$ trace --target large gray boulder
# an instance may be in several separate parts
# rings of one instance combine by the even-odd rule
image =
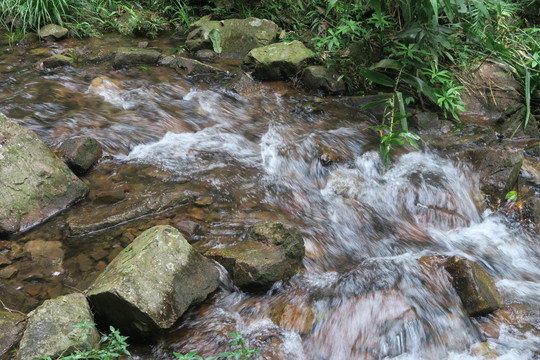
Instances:
[[[219,272],[211,261],[198,253],[191,247],[178,230],[170,226],[156,226],[146,231],[136,238],[130,246],[113,260],[89,288],[88,296],[98,316],[130,336],[141,337],[151,337],[162,329],[166,329],[173,325],[178,319],[192,304],[202,301],[219,286]]]
[[[133,47],[120,47],[116,52],[115,57],[113,61],[113,68],[129,67],[141,65],[156,65],[161,55],[160,51],[149,49],[144,49]]]
[[[297,230],[293,228],[289,229],[279,222],[273,221],[262,221],[255,224],[249,231],[248,238],[230,247],[207,250],[205,255],[221,263],[227,270],[231,276],[235,285],[250,289],[259,290],[268,288],[277,281],[288,279],[300,271],[305,251],[303,239]]]
[[[46,220],[85,196],[88,191],[88,187],[72,173],[66,165],[48,149],[35,133],[15,123],[4,115],[0,113],[0,233],[12,233],[25,230]]]
[[[95,348],[99,345],[100,335],[93,324],[93,319],[89,305],[84,295],[77,293],[59,297],[53,300],[47,300],[30,315],[27,326],[21,341],[18,355],[19,359],[27,360],[40,359],[47,356],[56,358],[62,355],[66,356],[77,350],[90,350]]]
[[[253,70],[254,77],[263,80],[274,80],[289,79],[298,75],[309,60],[315,57],[314,53],[300,42],[295,40],[289,43],[277,43],[266,46],[253,49],[245,56],[243,67],[249,70]]]
[[[241,59],[251,50],[255,48],[265,46],[275,41],[277,37],[278,27],[275,23],[269,20],[263,20],[251,17],[246,19],[232,19],[220,21],[211,21],[204,18],[196,22],[191,25],[186,44],[192,52],[202,49],[212,49],[213,45],[210,39],[210,31],[215,30],[220,31],[221,41],[222,55]]]
[[[0,311],[0,360],[9,359],[9,353],[21,339],[25,325],[24,319],[24,315],[19,313],[4,311]]]

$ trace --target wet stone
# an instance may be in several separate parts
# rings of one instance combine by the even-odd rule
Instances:
[[[61,55],[57,54],[43,60],[42,64],[44,68],[48,68],[49,69],[66,66],[73,66],[74,64],[74,60],[70,57],[63,55]]]
[[[9,353],[16,345],[20,340],[22,336],[25,325],[24,318],[24,314],[22,314],[0,310],[0,359],[9,359]]]
[[[476,263],[472,261],[454,256],[448,259],[444,264],[445,268],[451,276],[453,285],[461,299],[464,307],[468,314],[472,316],[481,315],[496,311],[502,307],[503,302],[493,280],[486,270]]]
[[[67,29],[55,24],[49,24],[40,28],[38,33],[41,38],[46,40],[49,41],[53,41],[58,40],[64,37],[68,34],[68,29]]]
[[[95,163],[102,157],[102,146],[96,139],[89,137],[83,137],[81,138],[71,138],[65,141],[59,146],[58,151],[61,158],[75,174],[80,175],[86,173],[94,163]]]
[[[181,221],[173,224],[173,226],[179,230],[184,236],[189,242],[193,236],[201,226],[197,223],[192,221]]]
[[[93,267],[93,261],[88,255],[84,254],[79,254],[76,259],[79,267],[80,271],[85,272],[90,271]]]
[[[3,279],[9,279],[13,277],[18,271],[17,267],[12,265],[11,265],[1,268],[0,269],[0,278]]]
[[[17,286],[17,287],[0,279],[0,299],[5,307],[13,310],[20,311],[26,313],[31,311],[37,306],[39,302],[35,299],[29,296],[23,291],[22,292],[22,287]]]
[[[12,261],[8,259],[6,255],[4,254],[0,254],[0,266],[4,265],[8,265],[12,263]]]
[[[102,248],[99,248],[94,250],[90,253],[90,257],[97,261],[102,259],[106,257],[109,253],[110,252]]]

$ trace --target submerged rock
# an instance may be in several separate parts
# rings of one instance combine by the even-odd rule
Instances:
[[[40,28],[38,34],[41,38],[46,40],[49,41],[53,41],[58,40],[64,37],[68,34],[68,29],[67,29],[55,24],[49,24]]]
[[[139,337],[151,337],[162,329],[166,329],[173,325],[184,312],[193,304],[203,300],[219,286],[219,272],[211,261],[198,253],[191,247],[177,229],[170,226],[156,226],[144,232],[113,260],[91,286],[88,293],[89,299],[99,317],[128,335]]]
[[[344,93],[346,89],[344,81],[340,79],[338,74],[325,66],[318,66],[314,65],[312,66],[308,66],[304,71],[302,78],[305,87],[312,90],[319,90],[329,94],[340,94]]]
[[[148,49],[143,49],[132,47],[120,47],[116,52],[115,57],[113,61],[113,68],[129,67],[133,66],[144,65],[156,65],[161,55],[160,51]]]
[[[289,79],[298,75],[302,69],[309,60],[314,58],[314,53],[300,42],[295,40],[289,43],[277,43],[262,47],[256,48],[250,51],[244,59],[244,67],[253,71],[254,77],[263,80],[276,80]]]
[[[210,250],[205,254],[222,264],[227,270],[231,276],[235,285],[252,289],[264,289],[268,288],[277,281],[289,279],[300,270],[305,250],[303,239],[296,229],[287,229],[281,222],[267,221],[262,221],[255,224],[250,230],[248,239],[242,241],[230,247]]]
[[[0,232],[12,233],[25,230],[46,220],[85,196],[88,191],[88,187],[72,173],[66,165],[48,149],[35,133],[20,126],[0,113]]]
[[[27,360],[38,359],[49,356],[54,359],[62,355],[66,356],[77,350],[90,350],[97,347],[100,339],[99,334],[94,325],[82,326],[82,324],[89,324],[94,322],[89,305],[84,295],[77,293],[59,297],[53,300],[47,300],[32,313],[28,320],[28,324],[21,341],[18,358]]]
[[[186,44],[192,52],[202,49],[212,49],[213,45],[210,36],[210,32],[214,30],[219,31],[221,40],[222,55],[241,59],[251,50],[255,48],[265,46],[275,41],[277,37],[278,26],[273,22],[269,20],[263,20],[251,17],[246,19],[231,19],[219,21],[211,21],[204,18],[192,24],[187,39]]]
[[[102,157],[102,146],[98,141],[90,137],[83,137],[81,138],[71,138],[65,141],[59,146],[58,151],[61,158],[75,174],[80,175],[86,173],[94,163],[95,163]]]
[[[25,325],[24,318],[25,316],[22,314],[0,310],[0,360],[9,359],[9,353],[16,345],[20,340],[22,336]]]
[[[503,304],[502,300],[493,280],[486,270],[475,262],[455,256],[453,256],[444,261],[444,267],[451,276],[452,283],[462,301],[464,307],[468,314],[472,316],[481,315],[496,311],[501,308]]]
[[[54,55],[43,60],[42,64],[44,68],[48,68],[48,69],[60,67],[65,66],[73,66],[74,64],[74,60],[70,57],[63,55],[57,54],[59,55]]]
[[[215,74],[226,74],[227,72],[218,68],[201,62],[197,60],[184,57],[180,57],[173,62],[178,72],[184,75],[192,75]]]

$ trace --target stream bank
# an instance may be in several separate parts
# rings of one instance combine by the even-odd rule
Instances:
[[[246,91],[236,92],[232,72],[239,63],[223,62],[219,74],[184,74],[182,69],[140,66],[117,70],[112,67],[114,49],[137,46],[138,41],[110,36],[105,40],[72,40],[14,49],[0,64],[4,79],[0,105],[7,115],[38,134],[51,148],[72,137],[91,135],[103,145],[105,155],[82,179],[91,189],[86,199],[37,228],[2,240],[2,253],[8,261],[1,269],[11,268],[2,282],[2,300],[7,308],[28,312],[46,299],[87,288],[115,256],[152,225],[177,225],[200,251],[228,246],[243,240],[249,227],[261,220],[284,220],[301,231],[307,249],[302,271],[287,283],[277,283],[269,292],[261,294],[240,291],[225,282],[205,303],[190,310],[152,346],[142,346],[135,352],[139,358],[170,358],[172,351],[185,352],[196,348],[208,354],[226,349],[227,331],[242,332],[253,346],[263,349],[263,358],[290,359],[326,359],[400,357],[404,356],[450,358],[454,352],[471,357],[476,344],[486,341],[491,352],[507,357],[534,358],[538,352],[538,243],[534,228],[538,186],[537,137],[501,137],[500,124],[471,119],[458,133],[445,121],[427,121],[418,113],[416,127],[426,142],[423,153],[404,148],[395,154],[393,167],[385,171],[380,164],[377,133],[369,127],[379,123],[380,114],[359,110],[364,98],[314,96],[285,82],[250,82]],[[421,273],[418,263],[422,256],[434,254],[465,257],[482,265],[493,277],[506,305],[493,315],[469,319],[443,272]],[[92,62],[43,70],[34,68],[45,56],[75,48]],[[504,203],[505,192],[518,187],[523,208]],[[176,44],[163,37],[147,45],[168,54]]]

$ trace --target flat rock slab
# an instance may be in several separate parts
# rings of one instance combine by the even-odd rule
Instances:
[[[34,132],[19,125],[0,113],[0,233],[13,233],[26,230],[48,219],[84,197],[88,191],[88,187],[74,175],[72,171],[57,157],[50,150],[37,136]]]
[[[152,337],[162,329],[166,329],[173,325],[192,304],[202,301],[219,286],[219,272],[211,261],[198,253],[191,247],[178,230],[170,226],[156,226],[144,232],[113,260],[91,286],[88,293],[89,298],[99,318],[120,329],[122,333],[135,337]]]
[[[21,339],[25,325],[24,319],[24,315],[19,313],[4,311],[0,311],[0,359],[9,359],[9,353]]]
[[[134,66],[143,65],[156,65],[161,55],[160,51],[148,49],[144,49],[133,47],[120,47],[116,52],[115,57],[113,63],[113,68],[117,68]]]
[[[21,341],[19,351],[19,358],[27,360],[40,359],[47,356],[56,358],[62,355],[66,356],[77,350],[89,350],[97,347],[100,339],[100,335],[94,326],[80,326],[84,323],[89,324],[93,323],[93,317],[88,303],[84,295],[78,293],[59,297],[53,300],[47,300],[32,313],[28,320],[28,324]]]

